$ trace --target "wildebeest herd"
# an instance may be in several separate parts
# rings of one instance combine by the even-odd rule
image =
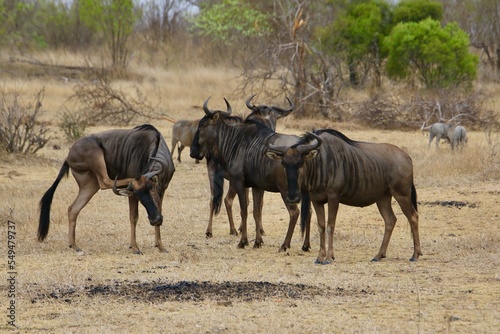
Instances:
[[[229,218],[230,234],[237,235],[232,212],[233,199],[238,195],[241,218],[239,248],[249,245],[247,227],[249,187],[252,192],[256,237],[254,247],[259,249],[263,242],[262,206],[265,191],[280,193],[289,214],[289,225],[284,241],[279,250],[284,251],[289,248],[296,224],[300,216],[302,232],[304,236],[303,251],[310,251],[310,224],[313,206],[318,222],[320,245],[316,263],[327,264],[334,260],[333,237],[339,204],[362,207],[376,203],[385,224],[382,246],[372,261],[378,261],[385,257],[396,219],[391,204],[393,196],[410,223],[414,246],[410,261],[417,261],[421,253],[418,226],[417,195],[413,180],[413,165],[410,156],[394,145],[354,141],[334,129],[316,129],[299,136],[276,133],[276,121],[292,112],[295,105],[287,98],[289,108],[251,104],[254,94],[244,103],[251,112],[245,117],[234,116],[229,102],[225,98],[226,110],[209,110],[207,98],[203,105],[204,116],[200,120],[176,122],[172,129],[172,146],[170,151],[160,132],[151,125],[145,124],[129,130],[118,129],[86,136],[74,142],[54,182],[41,198],[38,240],[43,241],[48,234],[50,222],[50,209],[54,193],[63,176],[71,171],[79,187],[78,195],[68,209],[69,233],[69,247],[79,252],[75,237],[76,221],[79,213],[98,190],[112,189],[116,195],[128,196],[131,228],[130,250],[137,254],[141,253],[136,241],[136,227],[139,215],[138,206],[139,201],[145,208],[151,225],[155,227],[155,244],[161,252],[165,251],[160,234],[163,217],[161,213],[164,195],[175,171],[172,155],[178,142],[178,160],[180,164],[182,148],[190,146],[190,156],[197,161],[206,160],[211,196],[206,238],[212,237],[212,217],[220,211],[226,179],[229,183],[228,193],[224,200]],[[429,146],[435,137],[437,146],[442,138],[449,140],[452,149],[461,148],[467,143],[466,128],[445,123],[437,123],[420,129],[430,131]]]

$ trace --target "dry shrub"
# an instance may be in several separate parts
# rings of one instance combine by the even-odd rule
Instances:
[[[41,89],[35,96],[32,102],[25,102],[21,92],[18,91],[10,94],[3,90],[0,93],[0,145],[4,146],[5,150],[10,153],[33,154],[45,146],[49,139],[45,136],[48,130],[43,124],[38,124],[38,119],[42,112],[42,103],[44,95],[44,89]]]
[[[75,100],[80,107],[80,112],[87,123],[92,124],[123,125],[127,125],[139,118],[147,119],[152,118],[159,118],[162,116],[156,111],[156,107],[151,104],[144,93],[136,86],[132,87],[131,92],[112,87],[110,83],[103,79],[99,79],[91,82],[86,82],[76,85],[74,89],[74,93],[69,100]]]

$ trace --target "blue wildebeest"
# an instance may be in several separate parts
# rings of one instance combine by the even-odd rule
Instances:
[[[213,162],[215,169],[214,178],[220,180],[219,185],[224,176],[228,178],[231,185],[238,195],[241,213],[241,237],[238,247],[243,248],[248,244],[247,225],[247,195],[245,189],[251,187],[253,196],[254,210],[254,217],[256,224],[256,237],[254,245],[255,249],[263,244],[261,229],[263,197],[264,191],[280,192],[290,216],[289,226],[285,240],[281,247],[280,252],[290,248],[291,238],[299,215],[299,211],[296,203],[290,204],[284,200],[287,192],[285,174],[279,163],[266,160],[263,155],[263,142],[266,137],[275,133],[273,129],[259,121],[248,117],[241,123],[231,120],[232,116],[227,112],[208,110],[208,98],[203,107],[206,115],[200,120],[198,130],[191,148],[191,157],[205,157]],[[276,134],[285,145],[298,140],[298,136]],[[307,232],[302,249],[309,250],[309,236]],[[293,104],[289,101],[292,108]]]
[[[307,133],[297,144],[276,146],[270,137],[266,139],[266,156],[274,160],[281,161],[287,176],[288,188],[286,199],[289,203],[298,203],[303,196],[303,211],[308,210],[304,206],[311,200],[317,216],[320,238],[320,248],[316,263],[327,264],[334,260],[333,237],[339,204],[362,207],[376,203],[385,223],[385,230],[381,248],[372,261],[378,261],[385,257],[389,241],[396,222],[396,217],[391,206],[391,197],[395,198],[410,223],[414,244],[414,251],[410,261],[416,261],[421,254],[418,227],[417,196],[413,181],[413,168],[411,158],[403,151],[394,145],[353,141],[338,131],[327,129]],[[326,226],[324,204],[328,203],[328,225]],[[328,250],[325,245],[326,231],[328,231]]]
[[[227,117],[226,122],[233,124],[238,124],[247,121],[252,121],[264,124],[275,131],[276,127],[276,123],[278,119],[285,117],[293,111],[294,107],[293,103],[289,99],[290,108],[286,109],[277,106],[257,105],[252,104],[251,101],[256,95],[254,94],[247,99],[245,104],[251,111],[249,115],[244,119],[240,117]],[[209,220],[206,231],[206,237],[209,238],[213,236],[212,230],[213,220],[213,216],[220,211],[221,201],[223,193],[223,183],[224,178],[229,179],[227,173],[221,173],[222,169],[217,166],[217,160],[207,157],[207,167],[211,192],[210,211]],[[232,205],[236,192],[234,188],[230,183],[227,195],[224,200],[230,227],[230,235],[238,235],[234,222],[232,211]],[[232,109],[228,101],[224,99],[226,106],[226,111],[217,111],[224,115],[231,116]],[[261,234],[264,235],[263,225],[259,220]],[[198,156],[198,152],[193,152],[193,156]],[[247,198],[248,200],[248,189],[246,189]],[[208,100],[204,102],[208,103]]]
[[[180,164],[181,160],[181,154],[182,150],[186,147],[190,147],[197,129],[198,125],[198,120],[181,120],[174,123],[172,127],[172,138],[171,155],[173,156],[176,145],[178,144],[178,157],[177,159]],[[199,160],[196,160],[196,163],[199,163]]]
[[[136,242],[136,227],[139,215],[138,210],[139,201],[145,208],[151,225],[155,227],[155,244],[161,252],[166,252],[161,240],[160,227],[163,221],[163,217],[161,213],[164,194],[175,171],[170,152],[164,139],[158,130],[151,125],[146,124],[129,130],[119,129],[86,136],[76,141],[72,146],[53,184],[45,193],[40,202],[40,215],[38,231],[38,240],[43,241],[48,233],[50,222],[50,209],[54,193],[63,176],[68,174],[70,169],[79,186],[79,191],[77,197],[68,209],[69,231],[69,247],[77,251],[81,249],[76,245],[75,236],[76,221],[80,212],[98,190],[113,189],[116,195],[128,196],[131,228],[131,234],[130,247],[134,253],[141,254]]]

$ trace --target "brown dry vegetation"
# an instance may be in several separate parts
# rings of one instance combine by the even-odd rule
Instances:
[[[266,193],[264,211],[265,245],[260,249],[237,249],[238,238],[230,236],[225,209],[214,221],[214,238],[205,239],[209,193],[206,169],[203,163],[196,165],[185,149],[183,163],[178,164],[164,203],[165,220],[162,229],[164,244],[170,253],[160,254],[154,247],[153,229],[142,214],[138,228],[138,243],[145,255],[133,255],[128,251],[129,231],[127,200],[110,192],[99,192],[82,212],[78,220],[77,241],[85,253],[78,255],[67,248],[67,208],[76,195],[77,185],[71,176],[61,182],[54,198],[51,229],[45,243],[35,241],[38,222],[38,201],[54,180],[70,145],[57,127],[60,107],[72,92],[72,82],[44,78],[4,82],[5,87],[22,87],[31,92],[45,87],[44,120],[52,126],[52,140],[36,157],[7,156],[2,152],[0,164],[0,219],[2,284],[0,289],[1,331],[63,333],[129,332],[136,333],[379,333],[495,333],[500,323],[500,223],[499,138],[495,133],[493,145],[488,145],[482,132],[470,132],[468,148],[464,152],[452,154],[448,145],[427,149],[427,138],[418,131],[410,132],[372,130],[349,124],[333,124],[325,121],[285,119],[277,126],[280,132],[299,133],[312,127],[335,127],[353,139],[377,142],[389,142],[402,147],[412,156],[415,168],[415,181],[419,198],[420,227],[423,255],[417,263],[410,263],[412,244],[409,225],[395,203],[398,222],[389,247],[388,258],[379,263],[370,263],[382,240],[383,222],[375,206],[360,208],[341,206],[335,236],[336,261],[331,265],[314,265],[319,242],[316,227],[312,231],[312,252],[302,253],[300,234],[297,228],[290,251],[277,253],[284,238],[288,221],[287,212],[278,194]],[[196,119],[203,113],[199,107],[210,94],[214,108],[223,108],[223,95],[231,101],[235,110],[245,114],[244,97],[233,95],[237,74],[222,68],[161,71],[147,68],[136,69],[144,78],[139,84],[153,101],[161,104],[167,114],[176,119]],[[7,325],[7,268],[6,241],[8,219],[16,223],[16,330]],[[172,123],[161,120],[150,120],[163,134],[170,145]],[[97,132],[107,128],[94,126],[86,132]],[[253,221],[250,217],[250,237],[253,233]],[[132,83],[123,80],[124,87]]]

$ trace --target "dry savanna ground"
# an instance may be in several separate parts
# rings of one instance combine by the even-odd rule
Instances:
[[[58,107],[71,90],[71,84],[51,79],[9,83],[5,87],[45,85],[45,116],[54,133],[49,144],[34,157],[8,156],[2,153],[0,162],[1,312],[0,332],[91,333],[103,332],[164,333],[496,333],[500,324],[500,198],[498,133],[494,135],[494,145],[489,145],[483,132],[470,132],[467,150],[453,154],[445,143],[439,150],[427,147],[427,138],[419,132],[380,131],[341,124],[330,124],[353,139],[377,142],[389,142],[402,147],[413,157],[419,205],[420,233],[423,254],[417,263],[408,262],[413,250],[409,225],[397,205],[393,204],[398,221],[389,246],[388,257],[379,263],[369,262],[380,246],[384,225],[375,205],[360,209],[341,205],[335,233],[336,260],[330,265],[314,265],[319,243],[313,215],[312,250],[304,254],[299,229],[295,231],[291,249],[283,253],[278,252],[288,226],[288,215],[279,194],[266,193],[263,220],[265,232],[263,248],[237,249],[238,237],[230,236],[224,208],[214,222],[214,238],[205,238],[208,209],[209,191],[205,164],[194,164],[186,149],[170,184],[164,204],[163,242],[169,252],[163,255],[154,248],[154,230],[149,224],[141,207],[137,241],[144,255],[132,255],[128,249],[130,233],[127,200],[108,191],[99,192],[81,212],[75,237],[84,254],[77,254],[68,248],[67,208],[77,194],[77,184],[71,176],[61,182],[54,197],[50,232],[45,243],[37,242],[38,201],[54,180],[70,145],[58,130],[56,116]],[[244,114],[244,97],[232,96],[236,79],[226,70],[201,69],[181,72],[155,72],[145,69],[141,73],[156,79],[142,81],[141,88],[159,90],[162,105],[171,117],[194,119],[202,116],[200,106],[208,95],[212,95],[213,107],[223,108],[222,96],[226,96]],[[9,226],[15,227],[15,283],[10,285],[7,248]],[[278,131],[297,134],[315,125],[316,120],[298,121],[287,119],[279,124]],[[172,124],[165,121],[151,120],[170,144]],[[15,302],[15,328],[7,324],[11,300]],[[253,219],[249,216],[250,240],[254,234]],[[87,132],[99,132],[107,127],[90,127]],[[13,288],[16,297],[7,297]]]

